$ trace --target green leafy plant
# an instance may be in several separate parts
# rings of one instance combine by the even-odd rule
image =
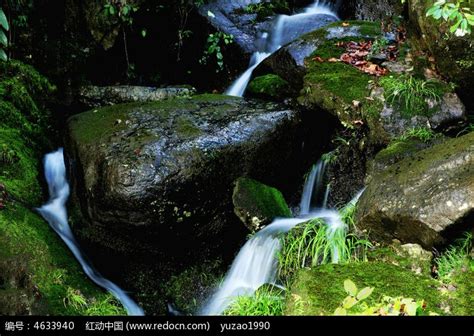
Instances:
[[[430,107],[430,102],[440,102],[442,95],[439,82],[435,80],[427,80],[419,79],[409,75],[403,75],[401,76],[388,76],[381,79],[380,83],[385,90],[385,97],[389,105],[400,108],[402,115],[406,117],[411,117],[415,115],[428,115],[433,111]]]
[[[387,39],[383,37],[384,38],[377,38],[372,44],[369,54],[369,56],[373,56],[382,53],[389,44],[388,40]]]
[[[65,306],[70,306],[77,310],[81,310],[87,306],[87,300],[79,290],[76,290],[70,287],[67,290],[66,296],[63,300]]]
[[[15,150],[11,149],[6,143],[0,145],[0,165],[3,164],[12,164],[18,161],[19,157]]]
[[[348,295],[342,302],[339,307],[335,310],[334,315],[369,315],[384,316],[388,315],[399,316],[410,316],[423,315],[426,307],[424,300],[418,301],[409,298],[400,297],[394,298],[387,296],[383,296],[380,302],[370,305],[365,301],[372,295],[374,288],[372,287],[366,287],[359,290],[355,284],[355,283],[348,279],[344,281],[344,289]]]
[[[343,263],[365,259],[365,252],[371,245],[369,241],[360,238],[352,233],[347,233],[347,228],[343,226],[333,229],[326,224],[323,219],[318,218],[309,221],[291,230],[286,236],[282,238],[282,247],[278,256],[280,275],[286,276],[292,274],[295,270],[309,266],[314,266],[339,261]]]
[[[2,8],[0,6],[0,60],[3,61],[7,61],[8,57],[6,53],[4,48],[8,48],[8,39],[5,32],[9,31],[10,27],[6,16]]]
[[[124,44],[124,50],[125,58],[127,66],[127,76],[130,77],[134,74],[134,65],[130,63],[130,60],[128,50],[127,36],[125,28],[133,25],[133,14],[139,10],[139,6],[135,4],[130,3],[126,0],[109,0],[104,6],[104,14],[109,17],[116,21],[121,27],[123,40]],[[146,30],[144,34],[142,29],[142,36],[146,35]]]
[[[437,268],[437,272],[439,279],[445,282],[449,282],[453,274],[458,270],[467,265],[470,261],[470,252],[473,245],[473,235],[470,233],[465,233],[464,237],[448,248],[442,255],[435,259],[435,263]]]
[[[217,64],[216,72],[221,72],[224,68],[224,58],[222,50],[222,45],[228,45],[232,43],[234,38],[233,35],[220,32],[214,33],[209,35],[207,40],[206,49],[203,56],[200,61],[202,64],[206,64],[209,59],[212,55],[215,55]]]
[[[91,302],[87,307],[85,311],[85,315],[90,316],[103,316],[122,315],[126,315],[125,311],[119,302],[109,293],[104,299]]]
[[[337,149],[333,151],[323,154],[321,157],[325,164],[330,165],[335,164],[333,163],[337,162],[338,158],[337,153],[338,155],[338,151]]]
[[[453,2],[445,0],[438,0],[427,10],[426,16],[430,17],[430,16],[437,20],[442,19],[451,25],[449,31],[457,36],[464,36],[467,34],[471,34],[472,30],[472,26],[474,26],[474,15],[471,7],[469,7],[470,3],[470,0],[457,0]]]
[[[424,127],[416,127],[411,129],[410,129],[397,139],[399,141],[406,141],[410,139],[418,139],[426,143],[435,138],[441,136],[432,130],[428,128]]]
[[[266,289],[259,289],[251,296],[240,296],[235,299],[224,312],[224,315],[241,316],[279,316],[283,315],[284,303],[284,299],[277,291]]]

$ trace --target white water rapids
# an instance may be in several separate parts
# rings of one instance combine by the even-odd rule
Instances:
[[[292,15],[278,15],[273,26],[273,31],[269,34],[263,34],[263,38],[269,40],[265,43],[263,43],[263,47],[252,55],[248,69],[234,81],[230,87],[225,91],[225,95],[242,97],[244,94],[252,75],[253,71],[268,57],[284,45],[292,41],[302,35],[313,30],[314,30],[313,21],[319,15],[327,15],[338,19],[337,14],[332,9],[330,5],[324,1],[318,0],[306,8],[300,13]]]
[[[236,296],[250,296],[264,284],[275,284],[277,280],[278,265],[277,254],[280,249],[280,235],[286,233],[297,225],[316,218],[322,218],[328,226],[328,239],[331,240],[337,230],[346,230],[346,226],[342,221],[339,211],[313,207],[311,202],[314,191],[324,190],[324,164],[320,162],[313,167],[306,180],[301,201],[300,217],[294,218],[278,219],[254,235],[242,248],[235,259],[223,282],[201,311],[201,315],[219,315],[225,310]],[[332,262],[337,263],[339,258],[335,247],[332,252]],[[356,202],[362,193],[360,193],[350,202]],[[324,202],[327,202],[327,189],[324,193]]]
[[[66,244],[80,264],[87,275],[93,282],[107,290],[119,300],[125,308],[128,314],[140,316],[144,314],[143,310],[121,289],[115,284],[101,276],[90,264],[80,248],[74,236],[68,223],[66,205],[69,195],[70,189],[66,177],[66,172],[62,148],[54,152],[46,155],[44,159],[44,165],[45,175],[49,190],[50,198],[48,203],[37,210]]]

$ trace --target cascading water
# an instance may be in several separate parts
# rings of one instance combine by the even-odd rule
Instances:
[[[62,148],[57,151],[46,155],[44,161],[45,176],[49,189],[50,199],[47,204],[38,209],[39,212],[66,244],[81,265],[84,271],[90,279],[98,285],[106,289],[122,303],[129,315],[134,315],[138,316],[145,315],[143,311],[125,292],[112,282],[102,277],[89,263],[80,248],[74,236],[68,223],[67,216],[66,203],[70,193],[69,185],[66,179],[66,171],[64,161],[63,150]]]
[[[346,226],[341,219],[339,212],[335,210],[311,208],[311,202],[313,191],[323,190],[324,163],[320,162],[314,166],[305,183],[301,204],[302,210],[299,218],[278,219],[265,228],[254,235],[241,249],[234,261],[222,284],[206,304],[200,313],[204,315],[220,315],[236,296],[251,295],[259,288],[266,283],[274,284],[277,280],[278,263],[276,257],[280,247],[280,241],[279,236],[287,232],[299,224],[315,218],[322,218],[328,226],[328,240],[330,241],[338,230],[346,230]],[[337,263],[339,258],[337,249],[333,247],[332,256],[332,262]],[[356,202],[362,193],[359,193],[352,202]]]
[[[259,50],[252,55],[248,69],[240,76],[234,82],[224,93],[231,96],[243,96],[255,68],[269,56],[284,45],[292,41],[302,35],[327,24],[327,17],[329,17],[334,21],[338,20],[338,16],[327,2],[318,0],[301,12],[290,16],[286,15],[281,15],[277,17],[273,25],[273,30],[269,33],[263,33],[262,38],[267,41],[261,44],[262,46]]]

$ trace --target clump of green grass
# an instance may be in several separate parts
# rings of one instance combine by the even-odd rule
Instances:
[[[95,300],[90,302],[85,311],[85,315],[90,316],[107,316],[126,315],[126,312],[122,306],[117,300],[117,299],[110,294],[109,294],[100,300]]]
[[[406,141],[410,139],[417,139],[422,141],[426,143],[433,139],[440,136],[432,130],[426,127],[416,127],[411,129],[410,129],[397,139],[399,141]]]
[[[330,228],[323,219],[318,218],[311,220],[292,230],[282,240],[282,248],[279,254],[279,267],[280,275],[287,276],[293,273],[300,268],[308,267],[334,262],[345,263],[365,259],[365,250],[371,245],[367,240],[361,239],[352,233],[347,233],[347,227],[343,226],[335,229]],[[348,211],[346,215],[346,220],[352,218]]]
[[[429,101],[437,103],[440,101],[443,93],[443,84],[435,80],[429,80],[419,79],[409,75],[403,75],[399,76],[388,76],[381,78],[379,83],[382,85],[385,90],[385,98],[390,105],[400,109],[402,116],[409,118],[416,115],[422,115],[429,116],[433,114],[434,110],[430,105]]]
[[[466,266],[467,267],[470,262],[470,251],[473,245],[473,235],[470,233],[465,233],[464,237],[456,242],[457,243],[449,247],[442,255],[435,259],[436,266],[439,279],[445,282],[450,282],[451,279],[454,273],[459,270]]]
[[[284,303],[284,299],[278,292],[267,289],[259,289],[251,296],[240,296],[236,298],[224,312],[224,315],[233,316],[279,316],[283,315]]]

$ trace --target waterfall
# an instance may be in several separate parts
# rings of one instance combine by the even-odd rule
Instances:
[[[292,41],[302,35],[322,26],[320,18],[324,15],[330,17],[334,20],[338,20],[337,15],[327,2],[318,0],[301,12],[293,15],[279,15],[273,24],[273,30],[269,33],[262,33],[262,37],[265,41],[258,50],[252,55],[248,69],[234,81],[230,87],[226,90],[225,94],[232,96],[243,96],[246,89],[251,78],[253,71],[269,56],[286,44]]]
[[[68,223],[66,205],[70,193],[69,185],[66,179],[66,171],[64,161],[63,150],[62,148],[54,152],[46,155],[44,161],[45,176],[49,189],[50,199],[48,203],[37,210],[66,244],[80,264],[87,275],[93,282],[107,290],[119,300],[125,308],[128,314],[140,316],[144,314],[143,310],[121,289],[116,285],[110,281],[104,278],[90,265],[76,240]]]
[[[322,159],[315,165],[314,165],[310,173],[307,178],[304,186],[300,204],[300,215],[307,215],[310,213],[313,196],[319,194],[323,187],[323,183],[326,165]],[[326,206],[325,202],[323,202],[322,207],[325,208]],[[327,197],[325,192],[325,199]]]
[[[293,218],[278,219],[254,235],[242,248],[233,262],[222,284],[201,310],[201,315],[218,315],[222,313],[236,296],[250,296],[259,288],[266,283],[275,284],[277,280],[278,263],[277,254],[280,249],[280,235],[289,231],[297,225],[312,219],[319,218],[323,219],[328,227],[328,240],[330,241],[338,230],[346,230],[346,226],[342,221],[338,211],[322,208],[318,209],[313,207],[311,201],[313,193],[322,188],[322,183],[324,179],[324,163],[320,160],[312,169],[305,182],[301,202],[302,209],[299,217]],[[334,264],[338,262],[338,250],[334,246],[331,257]],[[351,202],[355,203],[360,198],[361,192]],[[329,193],[326,189],[325,196]]]

